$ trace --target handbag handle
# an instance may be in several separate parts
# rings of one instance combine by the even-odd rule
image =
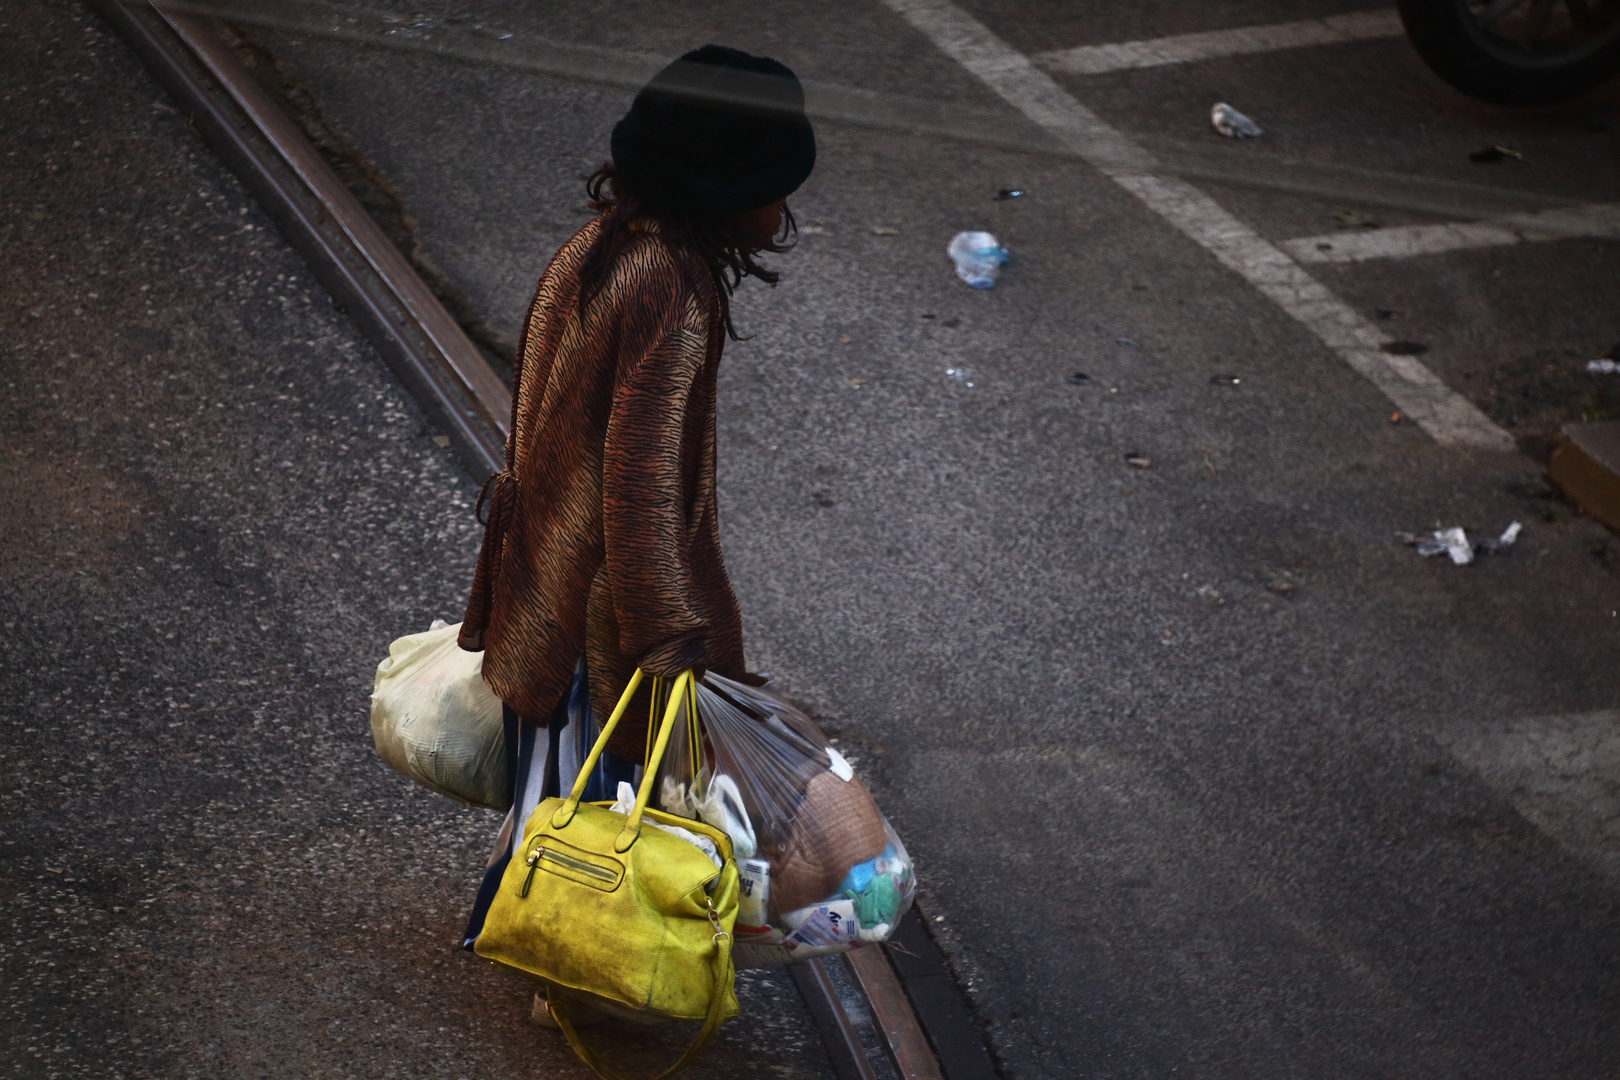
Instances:
[[[609,738],[622,718],[643,678],[643,671],[638,667],[631,677],[621,697],[584,763],[580,768],[569,796],[553,815],[551,826],[558,829],[566,827],[574,817],[589,779],[606,747]]]
[[[633,809],[615,843],[615,851],[622,854],[630,849],[639,837],[643,818],[656,778],[657,771],[668,744],[679,709],[689,699],[693,673],[689,670],[677,677],[670,691],[669,698],[654,747],[645,764],[643,778]],[[611,736],[624,715],[643,678],[643,672],[639,667],[632,676],[618,703],[579,772],[568,798],[553,815],[552,828],[564,829],[575,816],[587,782]]]
[[[632,811],[615,843],[615,851],[621,854],[629,850],[639,838],[643,817],[653,789],[657,772],[674,728],[676,716],[687,697],[693,674],[689,669],[678,676],[670,691],[669,699],[652,754],[645,765],[643,779]]]

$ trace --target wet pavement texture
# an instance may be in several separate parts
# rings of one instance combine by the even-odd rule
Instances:
[[[0,477],[0,713],[6,744],[0,815],[0,1072],[21,1078],[590,1076],[559,1036],[529,1022],[531,987],[458,949],[461,930],[500,816],[457,807],[382,767],[372,751],[366,705],[374,667],[392,638],[460,614],[479,535],[471,514],[476,489],[366,344],[128,51],[79,5],[46,1],[8,6],[0,21],[17,62],[0,70],[0,233],[4,467]],[[743,1010],[691,1074],[718,1077],[830,1077],[823,1052],[789,978],[779,972],[739,978]],[[617,1035],[623,1066],[650,1074],[673,1033]]]
[[[742,288],[721,384],[721,481],[727,561],[743,607],[750,661],[835,729],[919,863],[923,908],[1008,1077],[1597,1077],[1620,1069],[1620,906],[1612,873],[1620,592],[1615,538],[1553,497],[1536,458],[1558,426],[1610,401],[1580,368],[1620,339],[1620,246],[1581,239],[1309,269],[1357,310],[1427,348],[1420,359],[1522,441],[1521,455],[1444,449],[1251,287],[1080,162],[1040,151],[1041,135],[881,5],[693,5],[375,4],[402,17],[386,48],[299,29],[241,26],[241,35],[410,215],[411,236],[496,346],[512,340],[545,259],[587,217],[580,178],[598,164],[631,90],[432,51],[443,27],[599,50],[605,65],[718,40],[782,58],[806,78],[998,115],[1026,150],[866,124],[820,122],[818,171],[792,202],[804,232],[777,289]],[[7,517],[42,485],[63,505],[29,513],[4,600],[28,663],[8,663],[29,785],[3,805],[31,837],[17,888],[61,890],[57,850],[93,851],[139,882],[101,918],[133,920],[158,868],[185,882],[158,923],[118,931],[154,950],[192,1021],[222,1031],[255,1009],[326,1038],[308,1058],[338,1075],[335,1019],[360,1003],[458,1061],[509,1062],[545,1042],[521,1024],[521,990],[445,947],[488,839],[488,816],[452,809],[380,770],[366,745],[361,689],[391,636],[458,613],[476,538],[467,480],[271,233],[247,232],[236,192],[113,41],[82,31],[74,7],[40,4],[32,65],[62,89],[7,89],[43,117],[25,166],[7,157],[9,249],[31,253],[7,270],[8,390],[43,434],[22,438]],[[1509,112],[1465,101],[1431,77],[1401,39],[1058,81],[1171,164],[1183,151],[1272,169],[1296,158],[1376,194],[1364,204],[1246,182],[1201,185],[1268,240],[1331,232],[1341,207],[1396,225],[1435,222],[1434,195],[1518,207],[1614,197],[1616,87],[1554,109]],[[1208,5],[970,4],[972,13],[1024,52],[1340,13],[1352,4],[1248,1]],[[198,928],[228,912],[278,965],[257,991],[189,993],[194,971],[226,968]],[[197,770],[124,831],[83,827],[81,803],[100,780]],[[1459,524],[1490,536],[1524,521],[1515,551],[1465,567],[1416,556],[1394,533]],[[991,229],[1014,254],[994,291],[968,291],[942,254],[953,232]],[[131,515],[106,470],[134,471],[161,508],[84,534],[99,571],[57,550],[74,515]],[[756,990],[785,998],[771,1068],[822,1069],[785,982]],[[37,982],[13,1008],[47,1026],[113,1013]],[[188,840],[138,874],[117,861],[123,834],[158,851],[186,829],[235,840],[248,856],[213,857],[229,840]],[[1229,100],[1268,130],[1258,143],[1230,147],[1206,130],[1212,101]],[[128,322],[66,322],[67,294],[120,273],[100,291]],[[104,112],[103,96],[127,110],[125,142],[65,146]],[[87,170],[106,156],[168,180],[107,192]],[[30,899],[28,940],[89,941],[50,907]],[[201,1041],[178,1043],[166,1068],[247,1076],[248,1065],[199,1066]],[[237,909],[230,887],[260,909],[288,887],[299,914],[270,920]],[[107,443],[141,414],[175,446]],[[241,1056],[299,1044],[273,1028],[229,1046]],[[1466,153],[1494,142],[1524,150],[1524,162],[1472,165]],[[119,648],[140,699],[100,689]],[[252,829],[283,839],[273,888]],[[185,569],[230,552],[229,588]],[[197,825],[192,807],[251,807],[230,824]],[[268,990],[296,980],[313,1004],[292,1012]],[[135,565],[193,596],[164,606]],[[246,405],[234,426],[197,407],[205,398]],[[159,275],[141,267],[164,252],[201,269]],[[390,1075],[380,1058],[355,1056],[354,1075]],[[371,946],[384,906],[397,948]],[[89,379],[100,408],[63,404]],[[210,530],[188,555],[180,521]],[[146,317],[139,285],[168,291]],[[256,824],[273,800],[288,825]],[[171,719],[188,702],[209,721]]]

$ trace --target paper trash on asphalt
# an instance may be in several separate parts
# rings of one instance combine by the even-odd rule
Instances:
[[[1262,129],[1252,120],[1228,104],[1223,102],[1213,105],[1210,116],[1211,124],[1215,131],[1228,138],[1238,139],[1253,138],[1263,134]]]
[[[1462,527],[1453,527],[1434,531],[1426,536],[1409,533],[1398,533],[1397,537],[1403,542],[1414,547],[1419,555],[1425,557],[1445,553],[1455,565],[1469,565],[1480,552],[1502,554],[1512,548],[1522,528],[1521,523],[1514,521],[1497,538],[1470,539]]]

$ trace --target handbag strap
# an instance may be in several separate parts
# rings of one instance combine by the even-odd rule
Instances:
[[[709,1006],[702,1027],[680,1057],[670,1066],[651,1080],[665,1080],[691,1064],[721,1026],[727,989],[735,976],[729,941],[730,935],[718,929],[718,922],[711,905],[711,921],[715,921],[717,928],[715,940],[717,954],[714,966],[714,982]],[[566,998],[554,999],[548,990],[548,1007],[575,1052],[604,1080],[632,1080],[609,1067],[598,1052],[584,1043],[568,1014],[569,1005]]]
[[[642,782],[632,811],[615,842],[615,850],[621,854],[629,850],[639,837],[644,814],[652,793],[657,773],[679,713],[689,700],[693,674],[690,670],[677,677],[670,689],[668,701],[655,744],[644,766]],[[586,784],[615,729],[623,717],[643,677],[643,672],[638,668],[631,678],[578,775],[568,798],[553,814],[552,828],[563,829],[573,820],[583,796]]]
[[[669,699],[652,753],[644,767],[642,781],[633,809],[615,842],[615,851],[622,854],[628,851],[639,838],[643,817],[656,782],[658,770],[675,726],[676,720],[685,703],[687,690],[694,676],[689,669],[677,677],[669,692]]]
[[[581,766],[569,796],[553,815],[552,826],[559,829],[566,827],[573,818],[583,797],[585,787],[608,743],[609,738],[621,720],[642,680],[643,672],[639,667],[631,677],[616,706],[585,761]]]

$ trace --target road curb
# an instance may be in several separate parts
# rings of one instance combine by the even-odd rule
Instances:
[[[996,1080],[999,1074],[980,1027],[939,946],[934,941],[920,912],[914,907],[901,918],[883,952],[943,1072],[943,1080]]]
[[[1620,420],[1567,424],[1548,464],[1548,477],[1582,510],[1615,530],[1620,531]]]

